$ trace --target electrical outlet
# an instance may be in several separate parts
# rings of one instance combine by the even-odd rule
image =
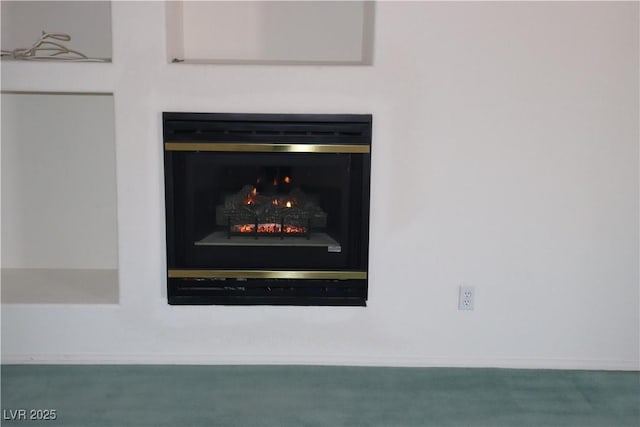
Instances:
[[[474,302],[475,292],[474,287],[470,286],[459,286],[459,301],[458,310],[474,310]]]

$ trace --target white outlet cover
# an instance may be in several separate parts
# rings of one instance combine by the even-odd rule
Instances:
[[[459,294],[458,309],[461,310],[470,311],[474,309],[475,290],[473,286],[459,286]]]

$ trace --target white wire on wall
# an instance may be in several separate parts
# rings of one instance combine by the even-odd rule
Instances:
[[[71,35],[64,33],[48,33],[43,30],[40,38],[29,48],[18,48],[11,50],[1,50],[1,58],[21,60],[43,60],[64,61],[87,62],[106,62],[107,60],[99,58],[91,58],[78,51],[69,48],[58,42],[67,42],[71,40]]]

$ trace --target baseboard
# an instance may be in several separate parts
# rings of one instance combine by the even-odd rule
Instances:
[[[155,354],[133,354],[121,355],[93,353],[89,354],[2,354],[2,364],[116,364],[139,365],[296,365],[325,366],[364,366],[387,367],[418,367],[534,369],[589,370],[640,371],[640,361],[548,359],[470,359],[411,357],[361,357],[337,355],[330,356],[288,355],[241,355]]]

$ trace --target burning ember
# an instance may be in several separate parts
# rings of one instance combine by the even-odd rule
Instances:
[[[283,228],[281,224],[271,223],[262,223],[258,225],[258,233],[265,234],[275,233],[296,234],[302,234],[306,233],[306,228],[298,226],[285,224]],[[237,225],[233,225],[231,229],[232,232],[245,233],[255,233],[255,224],[239,224]]]

